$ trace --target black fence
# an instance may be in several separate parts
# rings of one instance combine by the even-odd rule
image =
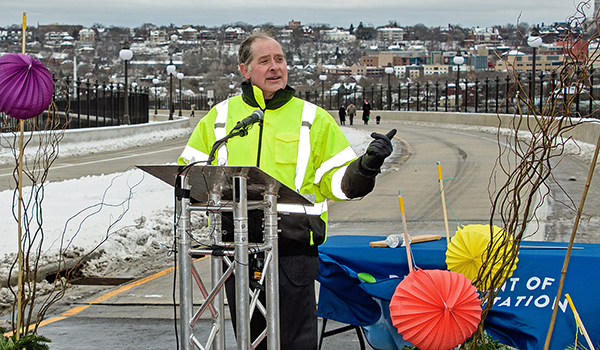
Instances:
[[[565,113],[568,108],[573,116],[597,116],[597,112],[600,95],[600,87],[594,85],[594,76],[590,75],[587,79],[565,85],[556,74],[541,75],[534,78],[530,75],[510,76],[470,80],[463,79],[451,81],[404,84],[395,86],[382,84],[370,86],[357,85],[349,90],[343,87],[336,90],[322,90],[306,91],[299,96],[329,110],[338,109],[343,104],[347,107],[350,102],[360,108],[367,99],[375,110],[380,110],[457,112],[476,113],[498,113],[515,114],[518,108],[524,113],[548,113],[547,109],[552,109],[552,113]]]
[[[171,107],[173,114],[177,116],[182,115],[182,110],[208,110],[217,103],[226,99],[231,96],[218,96],[209,99],[206,95],[188,96],[182,96],[180,97],[174,93],[172,99]],[[169,110],[169,97],[163,97],[150,95],[150,109],[153,109],[152,113],[159,110]]]
[[[470,80],[466,79],[447,81],[395,85],[380,84],[368,86],[354,85],[342,85],[337,89],[317,89],[297,91],[297,96],[329,110],[338,110],[343,103],[346,107],[352,102],[359,110],[367,99],[374,110],[423,111],[514,114],[519,110],[523,113],[532,113],[548,115],[566,114],[568,108],[571,116],[585,116],[600,117],[597,111],[600,98],[600,87],[594,84],[596,78],[591,71],[586,77],[571,76],[570,83],[556,74],[540,74],[534,78],[528,74]],[[40,116],[30,119],[25,125],[27,130],[47,129],[49,124],[54,128],[63,128],[67,129],[148,123],[152,109],[171,110],[174,115],[182,115],[181,110],[206,110],[229,96],[218,96],[209,100],[206,94],[190,97],[173,94],[173,101],[169,107],[169,98],[161,98],[149,92],[148,88],[131,88],[127,91],[128,101],[128,121],[125,117],[125,90],[121,84],[102,84],[66,79],[56,79],[53,103],[49,109]],[[18,121],[0,113],[0,127],[2,132],[18,130]]]
[[[329,110],[338,110],[343,103],[346,107],[351,103],[355,104],[359,110],[367,99],[374,110],[380,110],[458,112],[477,113],[498,113],[515,114],[518,108],[524,113],[534,112],[529,109],[534,109],[537,114],[549,112],[544,110],[545,105],[552,107],[552,113],[564,113],[568,108],[573,116],[583,116],[590,115],[597,117],[596,106],[600,97],[600,87],[594,85],[594,75],[589,75],[585,80],[567,85],[555,74],[540,74],[533,79],[530,74],[517,75],[471,80],[464,79],[447,81],[394,85],[381,84],[369,86],[354,85],[350,88],[346,88],[342,85],[339,89],[320,89],[297,91],[297,96]],[[225,96],[211,100],[201,95],[192,97],[174,98],[175,115],[181,110],[207,110],[216,103],[226,98]],[[159,100],[157,106],[167,109],[169,104]]]
[[[54,128],[74,129],[81,128],[147,123],[149,119],[149,106],[148,89],[129,88],[127,92],[128,98],[128,121],[125,115],[125,97],[126,93],[123,86],[115,84],[103,84],[80,81],[72,82],[68,79],[54,79],[55,87],[53,102],[48,110],[41,115],[31,119],[25,125],[26,130],[43,130],[49,127]],[[11,132],[18,130],[18,120],[4,116],[1,121],[2,132]]]

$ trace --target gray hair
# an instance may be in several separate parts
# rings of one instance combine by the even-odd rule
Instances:
[[[263,32],[258,32],[253,34],[252,34],[245,39],[240,46],[239,52],[238,54],[239,64],[244,64],[248,66],[253,59],[252,45],[256,40],[261,39],[265,40],[270,39],[277,40],[267,33]]]

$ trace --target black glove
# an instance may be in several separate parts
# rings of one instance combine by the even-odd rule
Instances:
[[[361,166],[368,174],[379,173],[385,159],[387,157],[392,153],[393,148],[391,140],[398,130],[393,129],[385,135],[373,132],[370,136],[376,140],[371,142],[361,160]]]

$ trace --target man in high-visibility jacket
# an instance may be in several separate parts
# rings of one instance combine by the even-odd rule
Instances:
[[[250,36],[241,44],[239,52],[239,69],[247,80],[242,85],[242,93],[218,104],[198,123],[178,161],[179,165],[207,161],[215,142],[226,136],[243,119],[257,110],[264,111],[264,117],[245,121],[248,132],[247,136],[230,138],[224,146],[219,148],[212,164],[240,166],[256,166],[279,181],[303,194],[316,196],[314,206],[278,205],[279,221],[278,226],[281,231],[279,235],[280,327],[281,349],[317,349],[317,321],[314,282],[318,274],[318,246],[325,241],[327,224],[327,199],[346,200],[364,196],[372,190],[385,158],[391,154],[394,129],[386,135],[373,133],[374,140],[369,146],[365,154],[357,158],[345,136],[331,115],[321,108],[295,97],[293,89],[287,85],[287,70],[285,57],[279,43],[267,34],[259,33]],[[249,241],[262,242],[262,211],[248,213],[249,223]],[[223,213],[222,226],[227,233],[224,241],[233,241],[233,226],[231,213]],[[253,340],[264,328],[264,317],[255,311],[251,327]],[[234,298],[234,283],[228,281],[226,288],[230,306]],[[234,308],[230,307],[235,322]]]

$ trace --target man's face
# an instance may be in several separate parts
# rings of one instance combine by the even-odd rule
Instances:
[[[271,99],[277,90],[285,88],[287,84],[287,68],[285,58],[282,49],[278,42],[273,39],[257,39],[252,44],[253,59],[249,65],[244,64],[240,64],[240,70],[246,79],[250,81],[252,85],[256,86],[262,90],[265,99]]]

